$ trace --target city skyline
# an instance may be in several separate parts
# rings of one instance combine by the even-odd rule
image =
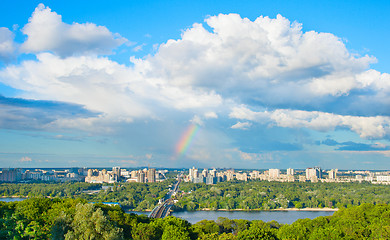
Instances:
[[[69,167],[137,167],[150,165],[159,168],[220,167],[246,169],[304,169],[310,166],[320,166],[326,169],[359,169],[382,170],[390,169],[390,50],[388,45],[390,22],[390,4],[385,1],[368,2],[364,1],[347,2],[331,1],[324,3],[308,1],[248,1],[239,4],[234,1],[144,1],[140,2],[104,1],[29,1],[23,4],[5,0],[0,18],[0,168]]]
[[[282,169],[225,169],[206,169],[208,168],[200,169],[194,167],[187,169],[163,169],[159,170],[154,168],[139,168],[127,169],[118,167],[98,169],[94,168],[46,169],[25,169],[21,168],[9,169],[4,168],[0,170],[0,182],[20,182],[24,183],[37,181],[54,182],[72,182],[105,183],[128,182],[148,183],[161,182],[167,179],[166,174],[175,174],[186,182],[198,183],[215,184],[222,182],[235,180],[242,181],[255,180],[266,181],[289,182],[310,182],[314,183],[321,182],[335,182],[339,183],[354,182],[369,182],[373,184],[384,184],[388,185],[390,182],[390,171],[352,170],[346,170],[332,169],[328,170],[317,167],[311,167],[301,170],[289,168],[284,170]]]

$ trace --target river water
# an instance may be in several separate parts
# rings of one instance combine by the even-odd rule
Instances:
[[[0,198],[0,201],[7,202],[22,201],[26,199],[27,198],[20,198],[16,197],[14,198],[10,197],[12,198]]]
[[[267,222],[274,220],[282,224],[290,224],[294,222],[299,219],[309,218],[313,219],[320,216],[331,216],[335,212],[329,211],[192,211],[185,211],[181,212],[172,212],[171,215],[177,217],[184,219],[188,221],[193,224],[198,222],[204,219],[216,221],[218,217],[225,217],[231,219],[261,220]],[[132,212],[132,213],[149,215],[149,212]]]

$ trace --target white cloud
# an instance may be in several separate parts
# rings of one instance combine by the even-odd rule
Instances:
[[[214,112],[206,112],[204,115],[205,118],[208,119],[217,119],[218,117],[218,115]]]
[[[206,18],[206,23],[212,28],[212,32],[207,31],[202,24],[195,24],[184,32],[180,40],[170,40],[160,46],[156,55],[137,61],[137,65],[149,65],[148,75],[162,77],[169,80],[174,85],[184,87],[195,86],[215,90],[224,97],[247,99],[260,98],[263,103],[309,102],[319,96],[338,96],[349,93],[352,89],[365,87],[357,80],[357,76],[365,71],[371,63],[375,62],[375,58],[367,56],[359,57],[349,53],[344,44],[340,39],[329,33],[303,32],[300,24],[291,22],[287,19],[279,15],[274,20],[267,17],[259,17],[253,22],[236,14],[222,15]]]
[[[43,127],[47,129],[54,129],[52,130],[61,129],[76,129],[89,132],[98,132],[102,134],[104,133],[108,133],[112,132],[111,125],[104,117],[100,116],[100,117],[78,118],[59,118]]]
[[[272,153],[249,153],[241,151],[237,149],[234,149],[231,151],[237,154],[241,160],[252,162],[260,162],[264,163],[273,162],[278,162],[277,158],[276,160]]]
[[[30,162],[33,160],[29,157],[23,157],[19,160],[22,162]]]
[[[182,89],[178,87],[169,85],[164,79],[146,78],[142,73],[131,68],[119,64],[106,58],[93,56],[84,56],[61,58],[50,53],[42,53],[37,55],[37,61],[30,60],[22,62],[19,66],[11,65],[0,71],[0,81],[12,87],[24,91],[19,97],[34,99],[58,101],[79,104],[90,110],[100,114],[98,118],[82,119],[60,119],[50,126],[66,126],[70,127],[79,125],[91,129],[96,121],[117,122],[131,122],[137,118],[156,118],[167,109],[175,109],[183,112],[189,109],[204,109],[215,108],[222,103],[222,98],[213,91],[209,92],[198,89]]]
[[[204,119],[217,119],[218,117],[218,115],[214,112],[209,112],[211,111],[203,113],[203,116],[195,115],[193,117],[190,121],[192,123],[200,126],[204,126],[205,124]]]
[[[128,166],[128,164],[136,166],[140,165],[139,164],[137,161],[133,160],[119,160],[118,162],[122,163],[123,164],[127,164],[123,166]]]
[[[14,35],[9,29],[4,27],[0,27],[0,61],[4,61],[6,62],[10,60],[14,57],[16,49],[16,45],[14,42]]]
[[[202,119],[197,115],[196,115],[189,121],[192,123],[196,125],[203,126],[204,126],[204,123]]]
[[[263,112],[255,112],[249,109],[243,105],[242,105],[238,107],[233,107],[231,112],[229,113],[229,117],[232,118],[248,120],[254,121],[255,120],[259,121],[259,119],[263,118],[267,118],[268,114],[268,112],[267,111]]]
[[[343,151],[343,153],[350,153],[356,155],[370,155],[371,157],[375,155],[384,155],[386,157],[390,157],[390,152],[389,150],[383,151],[371,151],[373,150],[368,151],[364,151],[358,150],[360,151]],[[362,162],[366,164],[371,164],[375,162],[368,161],[370,162],[366,161],[368,162]]]
[[[142,48],[147,44],[143,44],[135,46],[132,50],[135,52],[138,52],[144,49]]]
[[[72,55],[93,54],[107,54],[111,53],[111,50],[127,41],[126,39],[116,34],[111,33],[105,26],[98,26],[92,23],[87,23],[81,24],[77,23],[69,24],[62,22],[62,17],[56,13],[51,11],[50,7],[46,7],[40,3],[27,23],[21,31],[28,36],[27,40],[22,44],[21,49],[23,52],[34,53],[45,51],[51,51],[63,57]]]
[[[244,120],[249,120],[263,123],[267,123],[270,125],[274,124],[281,127],[296,128],[307,128],[319,131],[332,131],[339,127],[343,128],[347,128],[359,134],[361,138],[377,139],[390,136],[390,117],[383,116],[367,117],[344,115],[315,111],[307,111],[283,109],[279,109],[272,111],[256,112],[252,111],[242,105],[241,107],[233,108],[229,116],[233,118]]]
[[[240,129],[245,130],[249,129],[250,126],[251,128],[252,124],[253,123],[245,122],[238,122],[234,125],[230,127],[233,129]]]
[[[150,114],[149,110],[140,103],[131,95],[131,91],[137,91],[137,80],[127,80],[123,77],[130,73],[127,68],[105,58],[87,57],[71,57],[63,59],[47,53],[37,55],[38,61],[25,61],[19,66],[9,66],[0,73],[0,78],[2,82],[14,88],[25,91],[22,97],[35,99],[48,100],[53,100],[80,104],[85,106],[90,110],[125,118],[130,119],[135,116],[144,116]]]
[[[362,73],[357,76],[357,80],[360,84],[362,88],[372,86],[375,90],[379,91],[383,91],[390,92],[390,74],[388,73],[381,73],[375,70],[371,69]]]

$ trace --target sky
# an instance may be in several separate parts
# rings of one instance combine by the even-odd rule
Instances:
[[[290,168],[301,169],[317,166],[327,169],[366,169],[379,170],[390,169],[390,30],[390,1],[249,1],[202,1],[117,1],[77,1],[71,0],[25,1],[3,0],[0,17],[0,167],[52,168],[59,167],[107,167],[118,166],[130,168],[145,166],[168,168],[232,168],[245,169]]]

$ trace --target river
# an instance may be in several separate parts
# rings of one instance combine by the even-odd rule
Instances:
[[[26,199],[26,198],[11,197],[7,197],[3,198],[0,198],[0,201],[7,202],[22,201]]]
[[[309,218],[313,219],[320,216],[331,216],[335,212],[329,211],[192,211],[185,211],[181,212],[172,212],[171,215],[177,217],[184,219],[188,221],[193,224],[198,222],[204,219],[211,220],[217,220],[218,217],[225,217],[231,219],[261,220],[267,222],[274,220],[282,224],[290,224],[294,222],[299,219]],[[149,215],[149,212],[132,212],[132,213]]]

